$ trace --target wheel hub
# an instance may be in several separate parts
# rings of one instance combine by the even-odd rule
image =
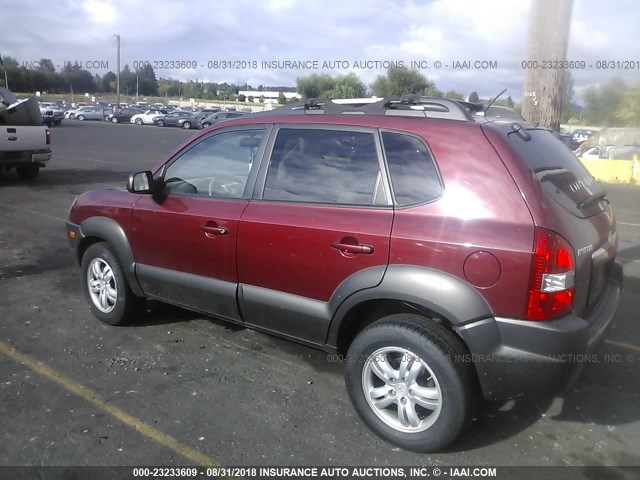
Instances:
[[[395,384],[395,388],[399,397],[405,397],[408,393],[408,388],[405,383],[400,382]]]

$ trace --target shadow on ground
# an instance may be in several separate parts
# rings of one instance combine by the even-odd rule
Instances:
[[[14,170],[0,174],[0,187],[13,186],[22,186],[34,190],[49,190],[53,187],[58,186],[98,184],[119,183],[124,188],[128,177],[131,171],[115,171],[111,169],[94,168],[88,169],[47,168],[42,168],[37,179],[25,181],[19,178]]]

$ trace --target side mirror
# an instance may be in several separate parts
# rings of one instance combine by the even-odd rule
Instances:
[[[127,190],[131,193],[144,194],[149,193],[153,193],[154,181],[152,171],[143,171],[141,172],[133,173],[129,176],[127,184]]]

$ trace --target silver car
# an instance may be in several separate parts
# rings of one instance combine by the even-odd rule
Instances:
[[[69,113],[69,118],[73,118],[81,121],[86,120],[104,120],[104,116],[108,115],[107,109],[99,106],[85,106],[80,108],[73,111]]]

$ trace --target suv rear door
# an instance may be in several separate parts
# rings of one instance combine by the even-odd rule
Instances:
[[[324,344],[333,308],[354,290],[373,287],[381,282],[389,257],[389,245],[393,214],[388,187],[384,181],[378,136],[374,129],[350,127],[346,128],[312,125],[296,126],[288,125],[275,128],[259,173],[254,197],[241,217],[238,241],[239,306],[244,320],[254,325],[314,343]]]

